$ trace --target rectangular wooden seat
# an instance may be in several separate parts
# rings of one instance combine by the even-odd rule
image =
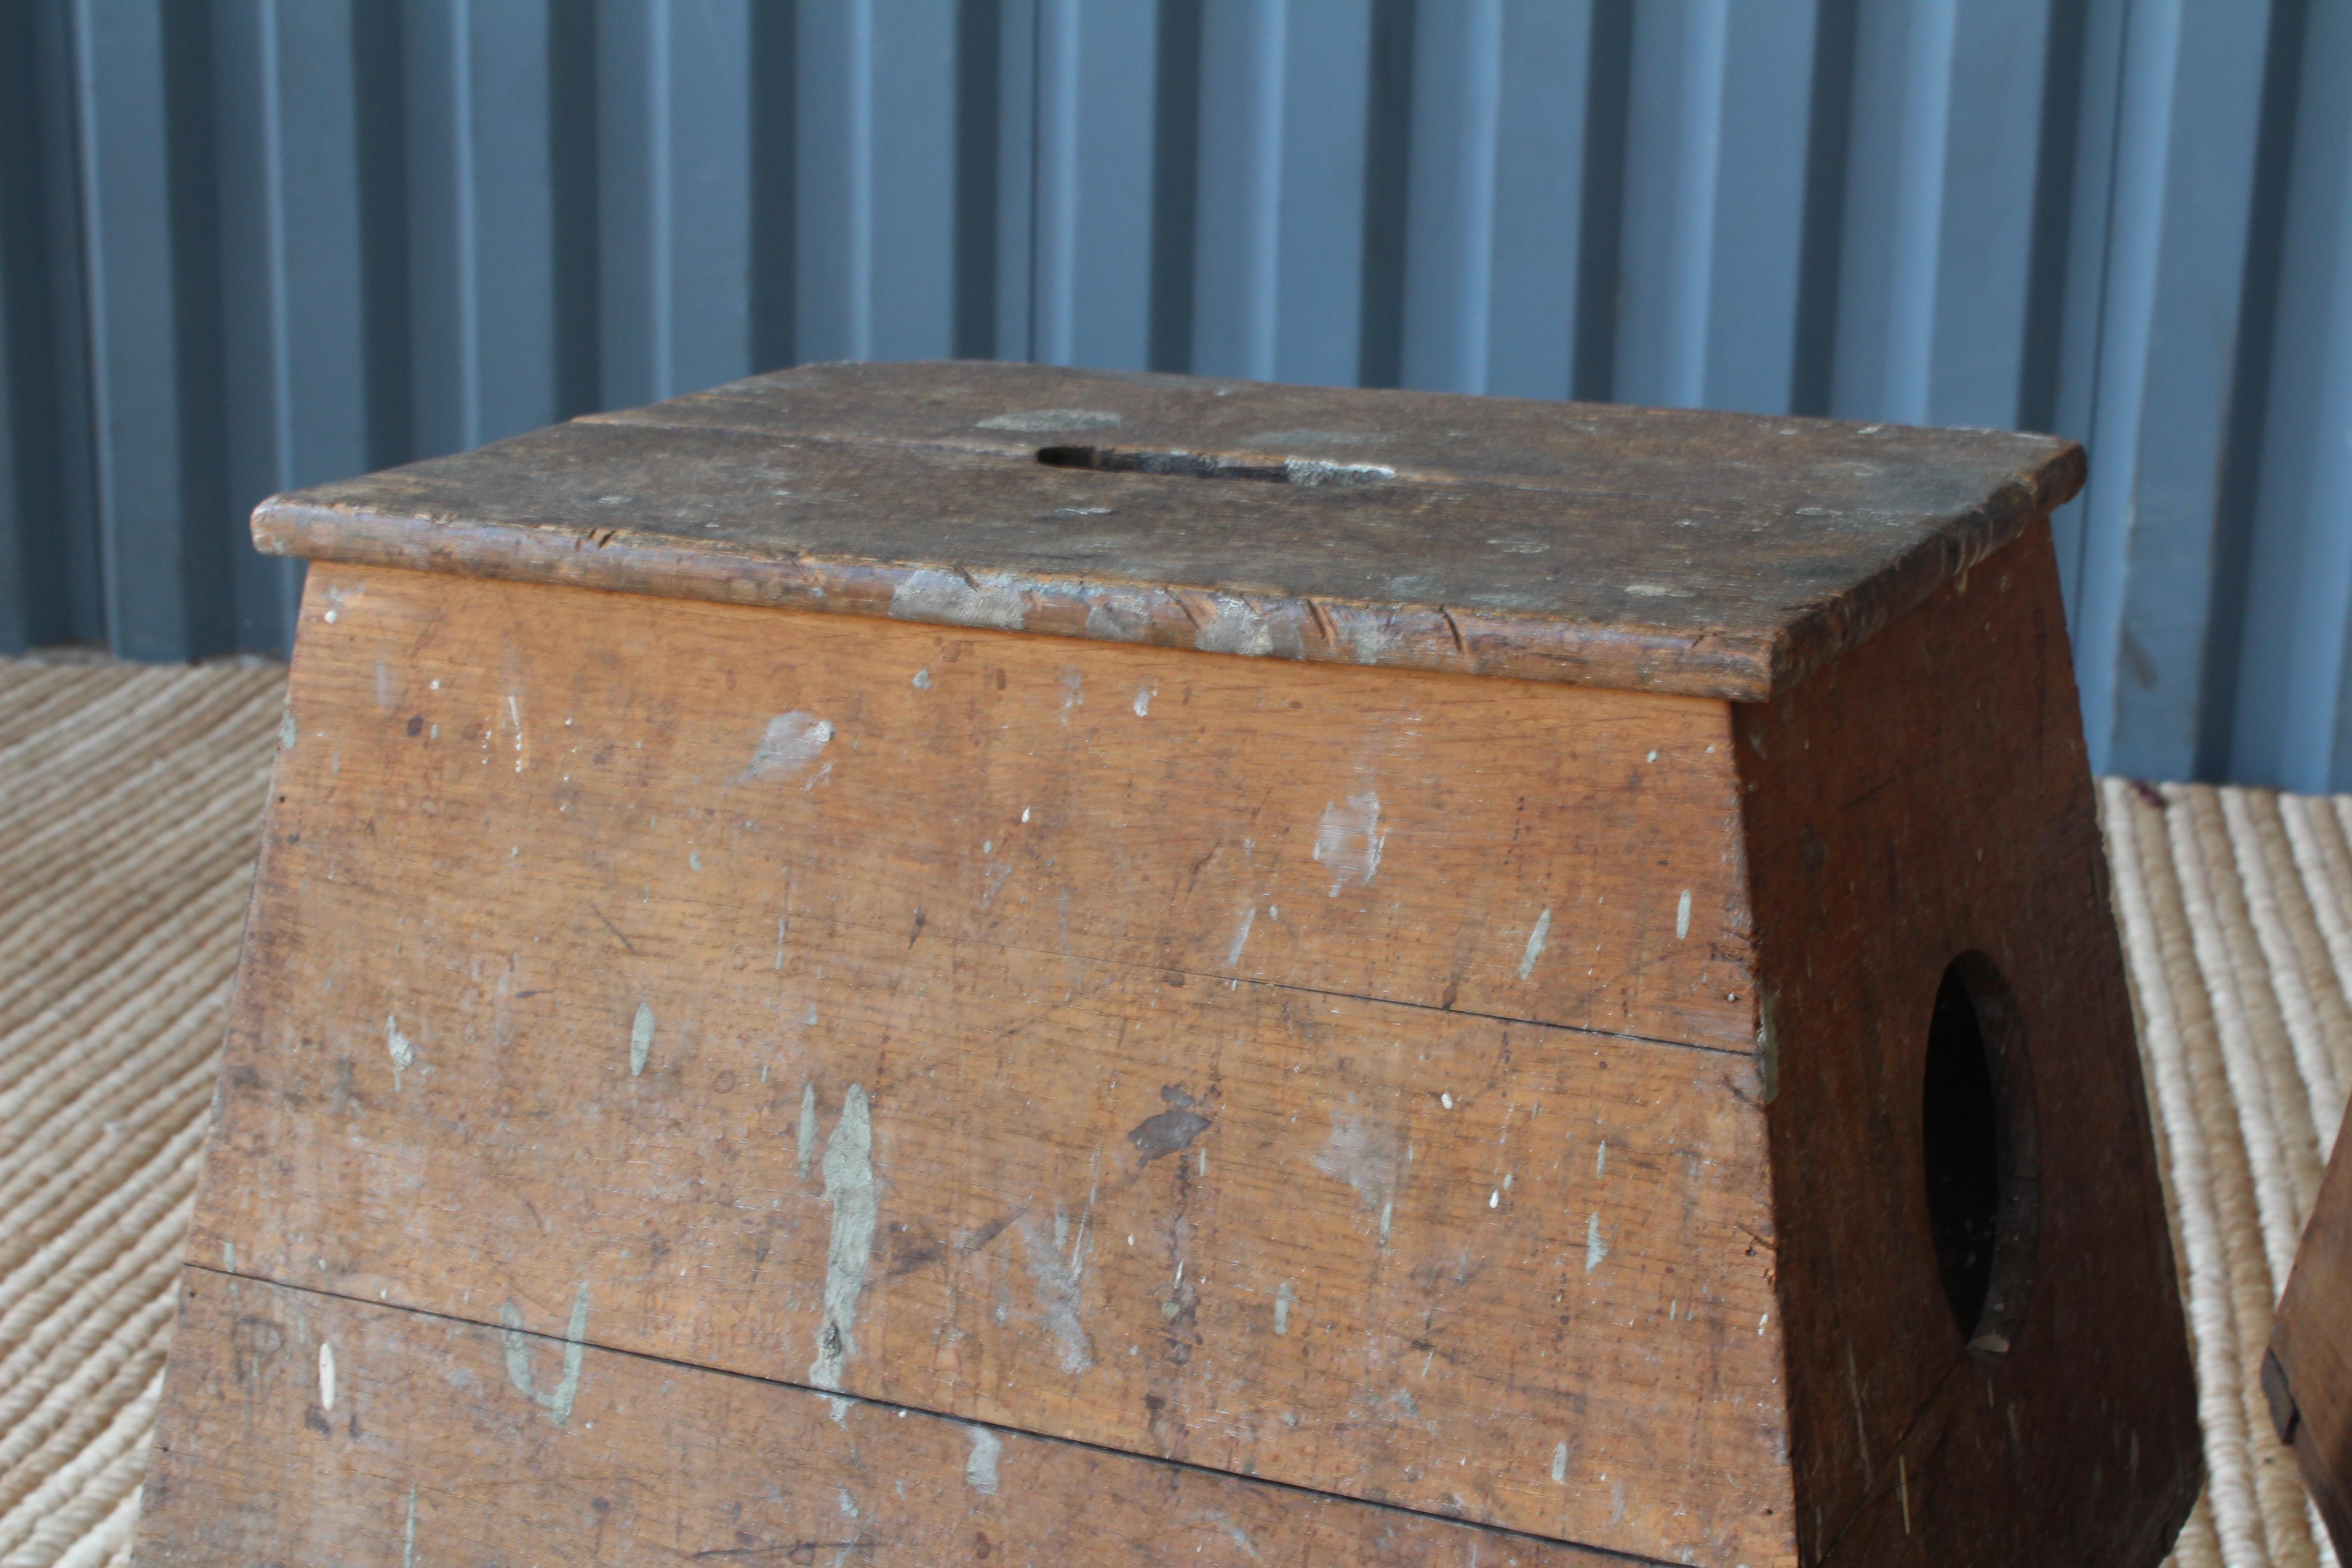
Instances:
[[[2080,451],[2041,437],[973,364],[811,366],[264,503],[256,539],[312,561],[271,809],[139,1544],[140,1562],[1368,1563],[2156,1563],[2201,1479],[2179,1307],[2098,847],[2046,517],[2080,483]]]

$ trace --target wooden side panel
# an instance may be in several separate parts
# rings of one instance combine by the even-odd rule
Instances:
[[[1292,667],[1279,684],[1233,684],[1223,660],[496,584],[317,572],[193,1255],[248,1274],[549,1332],[577,1320],[591,1342],[1671,1559],[1785,1562],[1789,1512],[1759,1089],[1751,1056],[1475,1015],[1538,1001],[1669,1024],[1685,1015],[1625,1001],[1731,972],[1700,945],[1739,921],[1725,748],[1704,706],[1544,688]]]
[[[2264,1386],[2282,1442],[2289,1444],[2340,1558],[2352,1552],[2352,1138],[2340,1131],[2278,1310],[2264,1373]]]
[[[1769,1111],[1804,1561],[1878,1563],[2157,1563],[2193,1500],[2202,1479],[2184,1330],[2075,705],[2050,536],[2043,526],[1771,708],[1739,710],[1738,758],[1748,787],[1751,861],[1774,1095]],[[1973,1352],[1942,1285],[1931,1226],[1923,1129],[1929,1025],[1947,965],[1969,952],[1984,955],[2009,992],[2007,1077],[2037,1132],[2038,1219],[2021,1250],[2026,1283],[2015,1321]]]
[[[1620,1559],[1397,1510],[707,1371],[193,1269],[184,1276],[181,1313],[133,1561],[144,1567],[332,1563],[358,1567],[476,1563],[633,1565],[678,1563],[897,1565],[1179,1563],[1239,1568],[1277,1563],[1577,1568]]]

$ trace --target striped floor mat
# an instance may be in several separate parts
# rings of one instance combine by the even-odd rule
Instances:
[[[278,668],[155,668],[0,660],[0,1568],[126,1563],[214,1068],[281,704]],[[2190,1318],[2210,1481],[2173,1559],[2183,1568],[2336,1568],[2287,1457],[2273,1439],[2255,1379],[2275,1299],[2352,1081],[2352,800],[2105,781],[2101,796]]]

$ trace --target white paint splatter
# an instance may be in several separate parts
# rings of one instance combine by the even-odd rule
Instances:
[[[998,1465],[1002,1448],[1002,1440],[992,1430],[978,1426],[968,1426],[965,1429],[971,1447],[965,1469],[968,1483],[974,1490],[986,1494],[995,1495],[999,1486]]]
[[[1229,967],[1235,965],[1239,963],[1254,925],[1255,910],[1254,907],[1245,910],[1223,962]]]
[[[417,1487],[413,1483],[409,1494],[404,1545],[403,1568],[414,1568],[415,1535],[415,1522]]]
[[[1626,1502],[1624,1483],[1622,1479],[1612,1483],[1612,1511],[1608,1521],[1609,1525],[1613,1526],[1621,1522],[1626,1510]]]
[[[1551,921],[1551,912],[1547,906],[1540,913],[1531,931],[1525,947],[1519,970],[1519,976],[1523,982],[1528,979],[1536,963],[1544,951]]]
[[[889,614],[893,618],[1013,630],[1025,626],[1026,597],[1017,579],[1006,574],[972,574],[926,568],[912,574],[894,589]]]
[[[656,1026],[655,1014],[649,1005],[641,1002],[636,1009],[632,1028],[629,1060],[632,1077],[641,1076],[648,1060]]]
[[[1604,1137],[1600,1142],[1597,1149],[1595,1171],[1596,1176],[1605,1175],[1605,1172],[1608,1151],[1608,1143]]]
[[[1083,1264],[1083,1253],[1066,1264],[1060,1255],[1055,1237],[1048,1235],[1040,1220],[1025,1215],[1020,1226],[1028,1269],[1034,1284],[1044,1322],[1061,1345],[1061,1368],[1071,1374],[1085,1373],[1093,1364],[1091,1343],[1081,1319],[1082,1298],[1076,1276]],[[1057,1203],[1055,1224],[1057,1231],[1067,1231],[1067,1217]]]
[[[1369,884],[1378,873],[1386,835],[1380,829],[1380,802],[1376,792],[1369,791],[1349,796],[1344,803],[1328,803],[1319,823],[1313,851],[1313,860],[1327,867],[1334,875],[1329,895],[1336,897],[1350,880]]]
[[[871,1258],[878,1205],[871,1159],[872,1139],[868,1097],[862,1085],[853,1084],[846,1090],[842,1115],[828,1142],[821,1165],[826,1198],[834,1209],[824,1296],[824,1318],[817,1332],[818,1354],[810,1370],[811,1382],[819,1388],[838,1390],[845,1363],[855,1353],[854,1320]]]
[[[931,688],[932,679],[927,667],[918,670],[911,679],[911,684],[917,690],[927,690]]]
[[[397,1026],[395,1016],[388,1016],[386,1026],[387,1048],[394,1068],[395,1093],[400,1090],[402,1074],[414,1065],[415,1053],[413,1042]]]
[[[299,730],[289,706],[283,715],[278,732],[278,742],[282,751],[290,751],[296,748],[299,738]]]
[[[854,1499],[845,1487],[838,1487],[837,1491],[837,1507],[844,1517],[854,1521],[859,1517],[859,1510]]]
[[[815,1147],[819,1133],[819,1124],[815,1092],[813,1082],[804,1084],[798,1128],[797,1149],[798,1173],[804,1180],[815,1157]]]
[[[1296,1292],[1292,1284],[1286,1281],[1278,1288],[1275,1306],[1275,1321],[1276,1332],[1279,1335],[1286,1335],[1290,1310],[1296,1300]]]
[[[534,1336],[526,1331],[520,1311],[511,1301],[502,1303],[499,1311],[504,1358],[510,1383],[520,1393],[545,1409],[558,1427],[567,1424],[578,1392],[584,1356],[584,1332],[588,1316],[590,1296],[588,1282],[583,1281],[575,1299],[564,1341],[562,1376],[554,1391],[536,1392],[530,1361]]]
[[[1114,411],[1075,408],[1046,408],[1009,411],[978,422],[976,428],[1027,434],[1040,434],[1090,430],[1108,427],[1120,424],[1122,416]]]
[[[331,1412],[334,1407],[336,1393],[336,1375],[335,1360],[331,1343],[322,1342],[320,1347],[318,1362],[318,1377],[320,1403],[323,1409]]]
[[[1688,598],[1696,596],[1694,591],[1659,584],[1626,584],[1623,592],[1632,596]]]
[[[1198,650],[1247,656],[1263,656],[1274,650],[1273,627],[1242,599],[1219,595],[1213,616],[1195,633],[1195,646]]]
[[[795,777],[815,761],[835,734],[832,722],[795,710],[768,720],[761,740],[739,779],[746,781]]]
[[[1320,459],[1293,458],[1284,460],[1285,478],[1288,483],[1303,486],[1352,487],[1393,479],[1395,470],[1381,465],[1344,463]]]
[[[1692,910],[1692,894],[1687,889],[1681,892],[1676,914],[1675,933],[1678,940],[1687,939]]]
[[[1336,1107],[1332,1114],[1332,1132],[1314,1162],[1317,1171],[1347,1183],[1356,1192],[1364,1209],[1380,1211],[1380,1234],[1383,1244],[1388,1238],[1393,1210],[1392,1199],[1402,1161],[1401,1140],[1394,1130]]]
[[[1589,1219],[1586,1247],[1585,1270],[1588,1275],[1595,1271],[1609,1254],[1609,1248],[1602,1237],[1598,1215],[1595,1211]]]
[[[1559,1485],[1566,1482],[1569,1456],[1569,1446],[1564,1440],[1556,1447],[1552,1460],[1550,1472],[1552,1480]]]
[[[1148,716],[1151,699],[1155,694],[1156,689],[1146,687],[1139,687],[1132,703],[1133,711],[1139,718]]]

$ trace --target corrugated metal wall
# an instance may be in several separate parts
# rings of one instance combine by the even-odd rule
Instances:
[[[2094,477],[2060,530],[2086,717],[2105,768],[2352,788],[2352,6],[2293,0],[26,0],[0,9],[0,646],[98,637],[142,659],[284,646],[297,579],[243,543],[244,512],[260,495],[806,359],[965,355],[2059,430],[2090,443]]]

